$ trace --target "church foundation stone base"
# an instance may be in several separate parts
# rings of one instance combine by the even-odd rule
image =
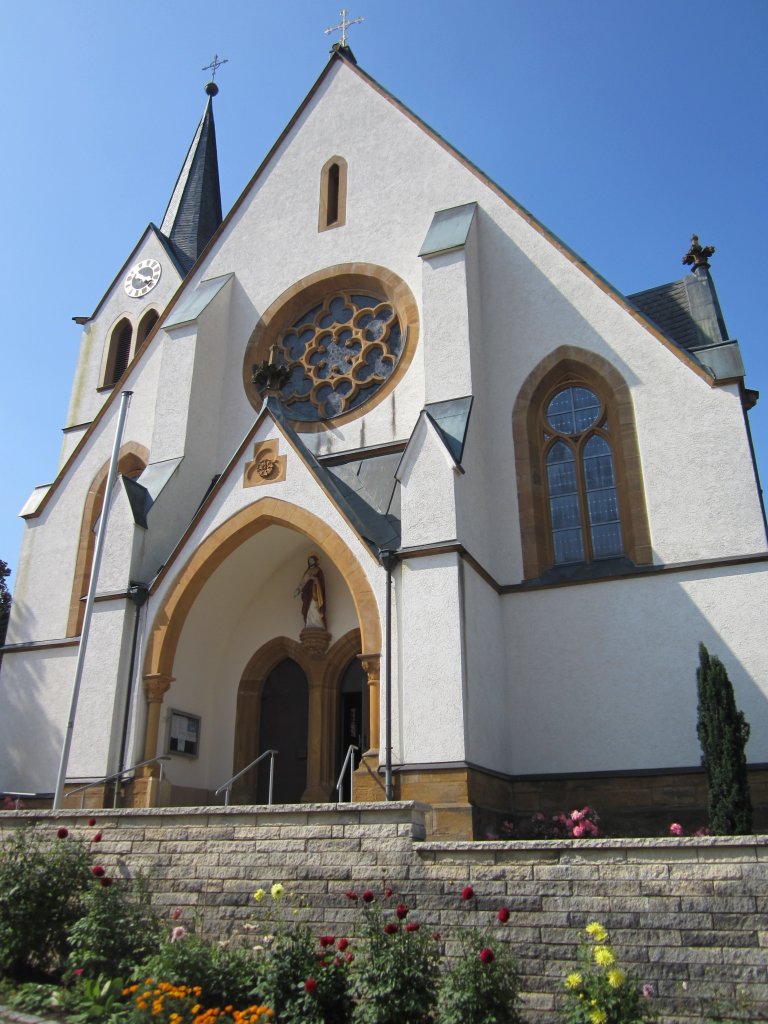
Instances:
[[[723,1007],[744,1006],[744,1019],[757,1020],[768,1002],[768,837],[559,840],[548,842],[425,842],[431,807],[409,802],[374,803],[144,809],[0,812],[0,846],[19,828],[33,827],[56,842],[56,829],[64,824],[74,838],[89,839],[94,833],[87,820],[94,815],[102,837],[97,855],[109,874],[119,878],[146,872],[157,910],[170,929],[172,909],[182,908],[181,923],[200,920],[209,939],[245,940],[251,934],[245,926],[265,919],[251,894],[279,880],[301,904],[303,917],[316,935],[355,936],[361,906],[345,894],[371,888],[380,900],[386,887],[410,908],[409,919],[440,932],[447,956],[461,956],[460,928],[472,926],[492,933],[493,942],[507,941],[520,962],[523,984],[523,1018],[536,1024],[556,1024],[564,993],[563,978],[575,965],[577,932],[596,917],[608,928],[618,960],[657,990],[653,1011],[676,1024],[697,1024]],[[509,922],[501,927],[496,913],[502,905],[510,910]],[[462,901],[462,888],[472,884],[476,898]]]

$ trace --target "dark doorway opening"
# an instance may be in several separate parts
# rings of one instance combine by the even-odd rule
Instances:
[[[369,748],[369,710],[367,677],[359,660],[354,658],[344,672],[341,680],[339,705],[340,711],[339,744],[336,773],[337,777],[343,765],[349,746],[353,745],[358,748],[354,755],[354,767],[357,768],[363,753]],[[350,800],[350,787],[349,772],[346,770],[343,782],[342,800]]]
[[[290,659],[285,659],[275,667],[266,680],[262,691],[259,736],[259,753],[271,748],[279,752],[275,760],[273,791],[273,803],[294,803],[300,801],[307,785],[308,699],[307,679],[300,666]],[[265,759],[258,767],[257,799],[259,803],[268,803],[269,771],[269,759]]]

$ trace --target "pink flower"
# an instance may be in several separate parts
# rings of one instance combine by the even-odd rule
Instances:
[[[646,998],[651,998],[655,997],[655,987],[651,984],[647,983],[642,986],[642,995]]]
[[[498,918],[499,922],[504,923],[508,922],[510,915],[510,910],[506,907],[502,907],[498,912]]]
[[[711,834],[709,827],[703,826],[696,830],[697,831],[693,834],[697,837],[705,837]]]
[[[582,820],[585,816],[585,812],[577,810],[572,811],[570,816],[572,820],[578,822]]]
[[[374,900],[374,893],[370,889],[366,889],[362,894],[362,898],[364,902],[369,903]]]
[[[63,826],[58,828],[56,834],[58,839],[64,839],[68,837],[69,833],[66,827]]]
[[[318,984],[316,980],[312,978],[308,978],[305,982],[305,990],[308,994],[313,995],[317,992]]]
[[[181,941],[185,938],[186,932],[184,926],[177,926],[173,928],[171,934],[170,941],[175,943]]]
[[[579,838],[583,836],[585,831],[582,825],[576,825],[573,829],[573,836]]]
[[[349,942],[346,938],[342,938],[338,940],[337,946],[340,952],[344,952],[349,946]]]
[[[466,901],[471,899],[475,895],[473,887],[470,885],[468,885],[463,888],[461,895],[462,900]]]
[[[419,930],[420,926],[419,922],[409,922],[406,926],[406,931],[411,932],[415,932]]]
[[[398,918],[402,920],[406,917],[408,913],[408,909],[406,905],[401,903],[397,905],[395,913]]]
[[[172,920],[177,921],[182,915],[182,909],[178,907],[171,913]]]
[[[103,866],[97,864],[92,866],[91,872],[94,877],[100,878],[105,875],[105,870]]]
[[[488,947],[484,947],[480,952],[479,956],[482,963],[485,964],[490,964],[495,959],[493,951]]]
[[[349,964],[353,962],[354,960],[354,954],[351,952],[347,952],[345,955],[345,962]]]
[[[79,977],[84,973],[84,969],[82,968],[76,968],[78,969],[74,969],[73,974],[78,977]]]
[[[398,930],[398,925],[392,922],[385,924],[384,929],[384,934],[395,934]]]
[[[93,828],[96,824],[96,819],[95,817],[91,817],[88,821],[88,826]]]
[[[105,888],[110,886],[113,884],[113,880],[110,876],[106,876],[99,879],[100,884]]]
[[[674,836],[683,836],[684,832],[682,825],[678,823],[672,823],[669,827],[670,833]]]

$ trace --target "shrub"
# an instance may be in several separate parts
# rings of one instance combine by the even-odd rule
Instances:
[[[260,996],[264,989],[263,962],[244,950],[213,944],[194,935],[187,935],[177,941],[164,941],[157,953],[147,959],[141,968],[147,977],[160,979],[174,986],[200,986],[204,992],[205,1007],[233,1005],[244,1006],[254,1001],[261,1003],[266,1001]]]
[[[711,832],[716,835],[739,834],[750,834],[752,825],[752,808],[747,777],[745,748],[750,734],[750,728],[742,712],[737,710],[732,686],[724,666],[718,657],[710,656],[704,644],[699,645],[700,665],[696,672],[698,695],[698,719],[697,730],[702,750],[702,763],[706,771],[708,787],[708,809]]]
[[[104,971],[124,977],[131,977],[139,965],[156,951],[161,934],[161,925],[151,907],[147,879],[141,875],[132,880],[119,880],[111,886],[92,885],[82,899],[82,915],[69,929],[68,935],[71,948],[70,963],[92,979]]]
[[[353,988],[357,1001],[353,1017],[356,1024],[427,1024],[433,1020],[437,1001],[439,952],[437,942],[420,929],[418,922],[408,920],[409,908],[401,902],[394,910],[384,911],[379,901],[362,902],[361,945],[354,965]]]
[[[580,969],[570,972],[565,980],[567,995],[562,1014],[565,1024],[642,1024],[653,1017],[650,1000],[652,990],[649,985],[641,989],[636,978],[618,966],[613,952],[608,943],[609,935],[599,922],[591,922],[579,937],[579,952]]]
[[[88,845],[69,836],[66,828],[60,828],[56,834],[59,838],[48,838],[31,829],[17,831],[0,846],[0,972],[20,981],[55,979],[60,977],[67,960],[69,930],[81,914],[84,895],[93,884]]]
[[[519,999],[520,980],[518,966],[506,943],[493,941],[489,936],[475,933],[462,936],[462,956],[441,978],[438,1016],[440,1024],[520,1024]]]

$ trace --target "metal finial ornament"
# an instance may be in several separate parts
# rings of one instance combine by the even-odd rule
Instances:
[[[215,81],[215,76],[219,67],[228,62],[228,58],[220,59],[216,53],[212,61],[209,65],[202,67],[203,71],[211,70],[212,74],[212,81]]]
[[[693,272],[698,267],[709,267],[709,257],[715,253],[715,247],[711,246],[702,247],[699,243],[698,235],[691,235],[691,246],[688,252],[682,259],[683,265],[691,265]]]
[[[324,34],[329,34],[341,30],[341,47],[346,47],[347,43],[346,36],[347,30],[350,26],[364,22],[364,17],[358,17],[354,19],[347,19],[348,12],[346,8],[341,10],[340,14],[341,20],[340,24],[324,29]]]
[[[252,365],[252,383],[260,390],[272,393],[279,393],[290,377],[291,371],[288,367],[280,363],[277,344],[273,344],[270,348],[269,358],[258,364]]]

